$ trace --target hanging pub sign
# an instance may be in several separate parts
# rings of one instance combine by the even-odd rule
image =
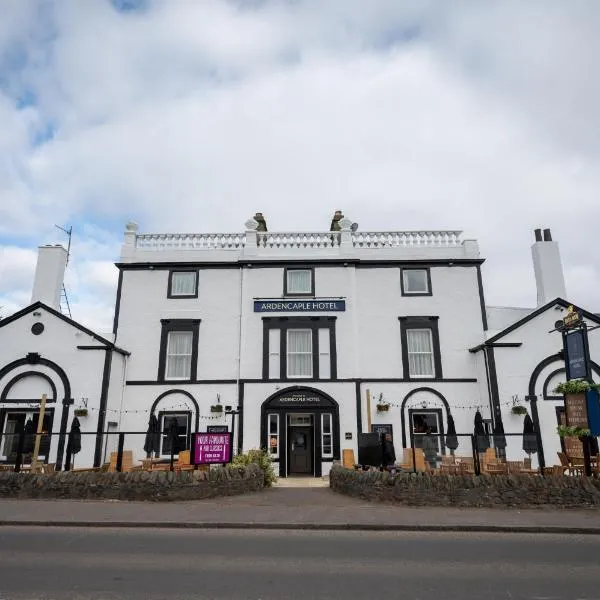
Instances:
[[[229,463],[231,460],[231,433],[195,433],[193,440],[193,464],[218,464]]]
[[[586,429],[588,428],[588,423],[587,400],[585,394],[566,394],[565,399],[566,417],[568,426],[578,427]]]
[[[588,371],[587,348],[586,337],[587,333],[585,329],[578,329],[568,333],[564,333],[564,343],[566,371],[568,380],[577,379],[587,379],[589,374]]]
[[[292,300],[282,300],[275,299],[271,300],[254,300],[254,312],[341,312],[345,311],[345,300],[333,299]]]
[[[563,328],[567,329],[571,328],[581,323],[582,319],[581,317],[581,313],[574,308],[571,304],[567,309],[567,315],[563,319]]]

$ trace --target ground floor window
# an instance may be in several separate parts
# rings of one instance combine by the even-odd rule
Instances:
[[[269,447],[268,451],[272,459],[273,458],[279,458],[279,414],[268,414],[268,427]]]
[[[331,458],[333,455],[333,440],[332,419],[332,415],[329,413],[325,413],[321,415],[321,438],[322,458]]]
[[[424,448],[424,437],[427,433],[431,434],[431,440],[438,454],[443,453],[443,440],[440,434],[443,434],[441,411],[429,410],[414,410],[410,411],[410,421],[412,432],[414,447],[419,448]]]
[[[181,451],[190,450],[191,424],[191,412],[165,412],[159,414],[159,421],[161,428],[162,435],[161,444],[161,454],[169,457],[172,453],[176,455]]]
[[[5,411],[2,422],[2,437],[0,445],[0,461],[11,463],[16,461],[21,430],[25,432],[23,443],[23,463],[30,463],[33,454],[39,417],[39,410],[25,409],[11,409]],[[49,456],[52,436],[47,434],[51,433],[53,418],[53,408],[45,411],[42,427],[42,434],[39,451],[38,458],[47,462]]]

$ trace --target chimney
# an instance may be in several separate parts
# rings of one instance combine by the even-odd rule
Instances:
[[[339,221],[343,218],[343,214],[341,210],[336,210],[334,215],[332,219],[330,227],[330,231],[341,231],[341,226],[340,228]]]
[[[60,310],[60,300],[67,260],[67,250],[60,245],[47,245],[39,247],[37,264],[35,272],[31,302],[33,303],[40,301],[52,308],[56,310]]]
[[[566,298],[566,288],[559,248],[558,243],[552,240],[550,229],[543,229],[543,239],[541,229],[535,229],[535,242],[532,246],[532,255],[537,291],[537,303],[538,307],[543,305],[558,297],[562,298]]]
[[[258,228],[257,226],[256,231],[261,231],[266,232],[267,230],[267,224],[265,219],[262,213],[261,212],[257,212],[253,218],[258,224]]]

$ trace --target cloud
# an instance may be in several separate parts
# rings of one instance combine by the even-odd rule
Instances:
[[[67,1],[50,3],[7,2],[5,25],[0,25],[0,122],[9,124],[0,146],[0,233],[25,248],[48,236],[54,223],[80,224],[67,283],[86,317],[109,323],[116,279],[110,263],[118,259],[122,223],[133,218],[150,231],[241,231],[244,222],[256,209],[265,212],[271,229],[326,229],[333,210],[340,208],[364,229],[461,228],[481,242],[487,300],[493,304],[534,305],[535,291],[529,248],[535,227],[551,227],[561,246],[571,300],[598,311],[600,292],[580,273],[599,273],[600,255],[590,246],[600,214],[596,191],[600,188],[599,79],[594,77],[600,52],[600,8],[593,0],[570,6],[554,2],[448,3],[346,0],[279,2],[143,2],[118,11],[113,3]],[[10,284],[23,298],[24,282],[11,277]]]

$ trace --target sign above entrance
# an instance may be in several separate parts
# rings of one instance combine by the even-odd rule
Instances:
[[[334,407],[334,403],[327,397],[311,390],[289,390],[282,393],[268,402],[268,409],[281,408],[330,408]]]
[[[275,299],[271,300],[254,300],[254,312],[342,312],[346,310],[345,300],[333,299],[295,300],[280,300]]]

